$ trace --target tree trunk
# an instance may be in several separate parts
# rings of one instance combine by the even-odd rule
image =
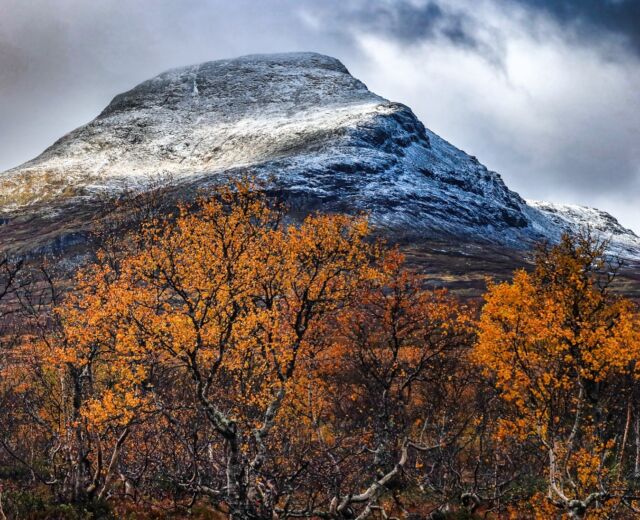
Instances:
[[[232,438],[227,439],[227,467],[226,471],[227,481],[227,490],[228,504],[230,511],[229,520],[246,520],[251,517],[249,515],[244,478],[244,474],[240,444],[236,435]]]

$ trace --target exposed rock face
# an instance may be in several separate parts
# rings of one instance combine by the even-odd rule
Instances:
[[[202,185],[247,173],[266,178],[300,210],[317,209],[353,212],[368,211],[375,225],[411,238],[435,236],[464,237],[479,241],[516,246],[545,237],[555,238],[562,228],[545,207],[532,207],[505,186],[500,176],[425,128],[408,107],[386,100],[370,92],[363,83],[353,77],[337,59],[311,53],[259,55],[212,62],[168,71],[116,97],[94,121],[67,134],[34,160],[0,175],[0,211],[9,216],[29,212],[60,212],[105,193],[115,193],[126,188],[142,188],[167,173],[177,184]]]

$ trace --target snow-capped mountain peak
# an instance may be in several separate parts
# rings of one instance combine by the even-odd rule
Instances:
[[[443,236],[521,247],[533,240],[557,236],[568,224],[546,207],[530,205],[505,185],[500,176],[424,127],[408,107],[373,94],[336,59],[311,52],[249,56],[194,65],[165,72],[115,97],[96,119],[61,138],[37,158],[0,175],[0,211],[10,220],[16,215],[37,212],[63,217],[67,210],[104,194],[132,188],[142,189],[168,173],[177,185],[203,186],[247,173],[270,180],[295,208],[304,211],[321,208],[328,211],[368,212],[374,225],[399,235],[419,239]]]

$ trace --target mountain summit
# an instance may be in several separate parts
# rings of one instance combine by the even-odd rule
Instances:
[[[116,97],[95,120],[67,134],[33,160],[0,175],[0,211],[9,217],[27,212],[62,214],[65,208],[126,189],[141,189],[166,174],[177,184],[197,186],[223,181],[246,173],[265,178],[296,208],[369,213],[374,225],[411,238],[452,236],[512,246],[543,238],[556,238],[561,231],[573,225],[566,211],[559,221],[557,208],[542,204],[530,205],[506,187],[500,176],[424,127],[409,108],[372,93],[337,60],[314,52],[251,56],[217,61],[167,71]],[[640,254],[640,239],[626,229],[620,245],[626,254]],[[610,232],[615,247],[620,230],[613,225]]]

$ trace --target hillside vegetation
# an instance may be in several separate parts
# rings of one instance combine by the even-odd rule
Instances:
[[[605,256],[606,245],[589,236],[564,237],[558,245],[538,248],[534,269],[516,271],[508,281],[490,283],[481,303],[463,302],[443,290],[435,290],[406,265],[402,253],[372,239],[366,218],[315,213],[293,224],[281,207],[247,182],[225,187],[169,215],[148,210],[142,224],[127,232],[103,230],[99,250],[72,280],[58,278],[52,266],[2,257],[0,267],[0,518],[174,518],[287,519],[637,518],[640,513],[640,366],[640,316],[635,305],[612,290],[617,268]]]

